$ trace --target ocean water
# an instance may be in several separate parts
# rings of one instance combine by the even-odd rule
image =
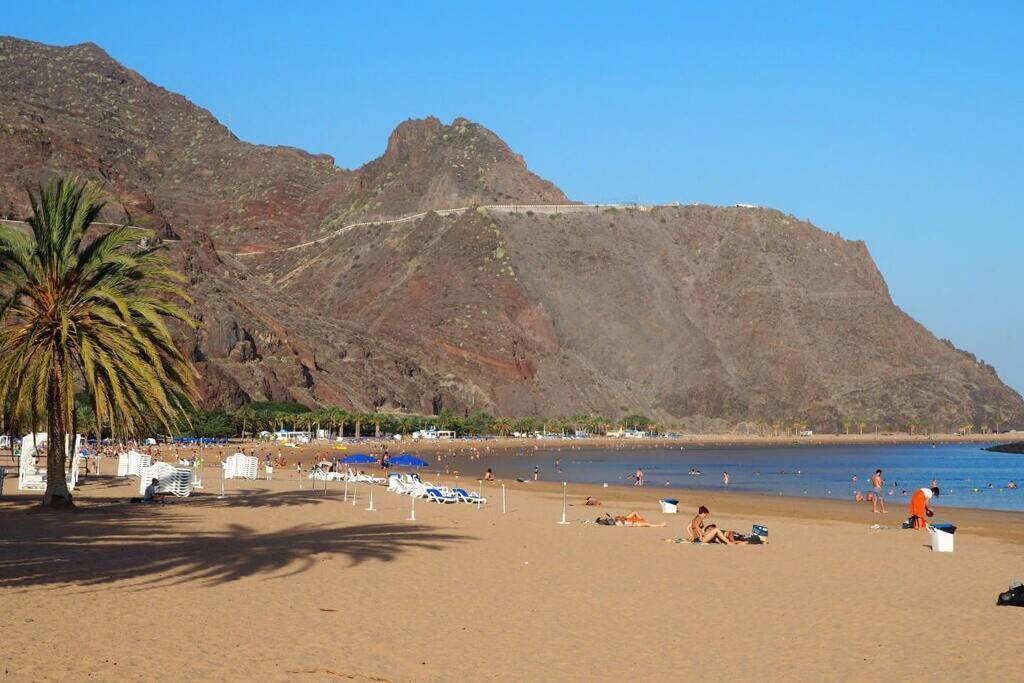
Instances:
[[[541,480],[617,485],[631,484],[637,466],[645,470],[645,487],[663,490],[668,487],[746,491],[765,494],[853,500],[854,492],[871,490],[869,479],[876,468],[882,468],[888,502],[894,505],[907,502],[913,490],[937,481],[942,492],[937,505],[1018,511],[1024,511],[1024,455],[987,452],[978,444],[815,446],[625,448],[615,449],[575,448],[568,442],[564,446],[536,450],[526,445],[517,453],[489,455],[479,461],[459,456],[448,456],[439,464],[476,477],[490,466],[498,479],[531,478],[535,467],[539,468]],[[723,470],[731,475],[728,488],[721,483]],[[1006,484],[1012,480],[1022,488],[1008,489]],[[699,476],[688,475],[691,468],[702,472]]]

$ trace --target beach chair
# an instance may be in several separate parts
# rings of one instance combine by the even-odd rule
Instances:
[[[467,492],[464,488],[454,487],[451,492],[459,501],[467,503],[475,503],[486,504],[486,498],[481,496],[475,492]]]
[[[178,497],[187,497],[192,493],[193,471],[191,467],[175,467],[165,462],[157,462],[146,468],[140,477],[140,495],[144,494],[150,482],[154,478],[158,480],[156,492],[161,493],[168,493]]]
[[[46,440],[46,433],[33,433],[22,437],[19,464],[19,479],[18,486],[19,490],[45,490],[46,484],[46,472],[45,467],[41,469],[36,467],[35,460],[38,449]]]
[[[430,501],[438,503],[456,503],[460,500],[457,496],[443,493],[436,487],[426,488],[426,498]]]
[[[247,456],[242,453],[236,453],[226,459],[224,463],[224,479],[231,479],[238,478],[243,479],[256,480],[258,473],[258,458],[251,456]]]
[[[150,455],[137,452],[133,450],[129,450],[128,452],[119,454],[118,467],[118,477],[137,476],[141,476],[143,470],[151,466],[152,460]]]

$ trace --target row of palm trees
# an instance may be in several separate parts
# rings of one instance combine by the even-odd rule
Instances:
[[[583,431],[592,434],[602,434],[619,427],[630,428],[643,428],[649,431],[657,431],[657,424],[642,416],[634,415],[615,420],[596,415],[580,414],[562,418],[545,418],[529,416],[514,418],[495,416],[482,411],[462,417],[446,410],[437,415],[422,415],[395,413],[350,411],[334,406],[303,412],[282,410],[274,411],[262,411],[252,406],[243,406],[233,413],[235,435],[246,437],[254,435],[262,431],[299,430],[315,433],[325,429],[330,436],[379,436],[383,434],[407,434],[427,428],[450,430],[462,435],[488,435],[507,436],[515,432],[524,433],[542,432],[560,434],[570,434]]]

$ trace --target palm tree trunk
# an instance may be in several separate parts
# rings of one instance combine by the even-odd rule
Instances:
[[[62,374],[59,364],[55,362],[49,383],[47,401],[47,480],[43,503],[46,507],[73,507],[72,497],[68,490],[65,469],[67,463],[65,441],[68,429],[67,403],[61,389]]]

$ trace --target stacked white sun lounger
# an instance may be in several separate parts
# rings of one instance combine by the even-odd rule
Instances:
[[[42,468],[36,466],[35,462],[38,450],[47,440],[47,433],[35,433],[27,435],[22,439],[19,466],[19,490],[45,490],[47,477],[45,464]],[[67,451],[70,459],[70,467],[66,475],[66,482],[69,491],[73,491],[77,483],[79,474],[81,437],[77,435],[74,440],[74,447]],[[72,442],[69,435],[65,444]]]
[[[158,480],[156,492],[161,493],[168,493],[180,497],[185,497],[191,494],[193,487],[193,471],[191,467],[175,467],[165,462],[157,462],[144,469],[140,479],[140,494],[144,494],[147,487],[154,477]]]
[[[257,479],[258,467],[258,458],[251,456],[247,456],[241,453],[237,453],[227,458],[224,463],[224,479],[233,479],[237,478],[253,480]]]
[[[118,465],[118,477],[135,476],[142,476],[142,472],[152,464],[152,459],[150,455],[131,450],[126,453],[119,454]]]

